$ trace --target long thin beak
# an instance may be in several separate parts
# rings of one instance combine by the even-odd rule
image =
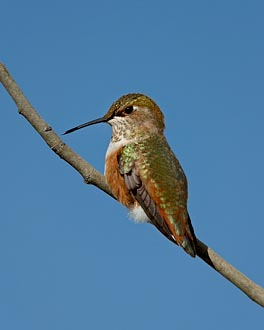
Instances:
[[[106,121],[108,120],[103,117],[96,119],[85,123],[70,129],[64,132],[63,135],[64,135],[68,134],[85,127],[93,125],[99,123],[108,122]]]

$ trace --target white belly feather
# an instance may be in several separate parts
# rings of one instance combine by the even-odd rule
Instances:
[[[145,213],[141,206],[137,205],[138,206],[134,206],[129,209],[129,215],[136,223],[140,223],[149,222],[149,219]]]

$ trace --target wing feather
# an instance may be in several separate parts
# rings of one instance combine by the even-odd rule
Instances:
[[[156,205],[153,200],[148,193],[141,179],[136,173],[135,163],[134,165],[128,173],[123,173],[125,183],[128,189],[140,205],[148,217],[151,223],[156,226],[158,230],[170,240],[177,244],[169,228],[164,220],[161,216],[158,210]]]
[[[152,224],[156,226],[158,230],[170,240],[176,244],[182,246],[187,253],[194,257],[196,254],[196,240],[187,209],[187,181],[183,171],[178,161],[171,150],[164,137],[156,137],[151,140],[152,149],[146,148],[144,143],[132,143],[124,146],[118,157],[119,171],[130,194],[132,195],[142,208]],[[165,150],[167,157],[163,157]],[[155,176],[150,175],[155,172]]]

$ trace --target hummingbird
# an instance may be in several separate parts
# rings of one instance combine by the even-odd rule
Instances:
[[[168,239],[181,247],[192,257],[196,257],[196,238],[187,209],[188,187],[186,176],[178,160],[171,149],[164,135],[165,126],[163,113],[155,102],[148,96],[137,93],[132,93],[123,96],[113,103],[106,114],[102,117],[67,130],[64,134],[70,133],[82,128],[99,123],[109,123],[112,128],[112,134],[105,158],[105,178],[114,195],[119,202],[128,208],[131,216],[137,222],[148,222],[152,224]]]

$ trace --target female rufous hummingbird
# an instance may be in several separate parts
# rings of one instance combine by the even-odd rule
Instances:
[[[163,114],[155,102],[143,94],[134,93],[120,97],[110,108],[104,116],[68,130],[64,134],[70,133],[84,127],[99,123],[109,123],[112,127],[112,135],[105,159],[105,178],[117,200],[124,205],[129,208],[131,216],[138,222],[150,222],[171,241],[182,247],[185,251],[194,258],[196,254],[196,239],[187,208],[188,189],[186,176],[179,162],[170,147],[164,135],[165,124]]]

